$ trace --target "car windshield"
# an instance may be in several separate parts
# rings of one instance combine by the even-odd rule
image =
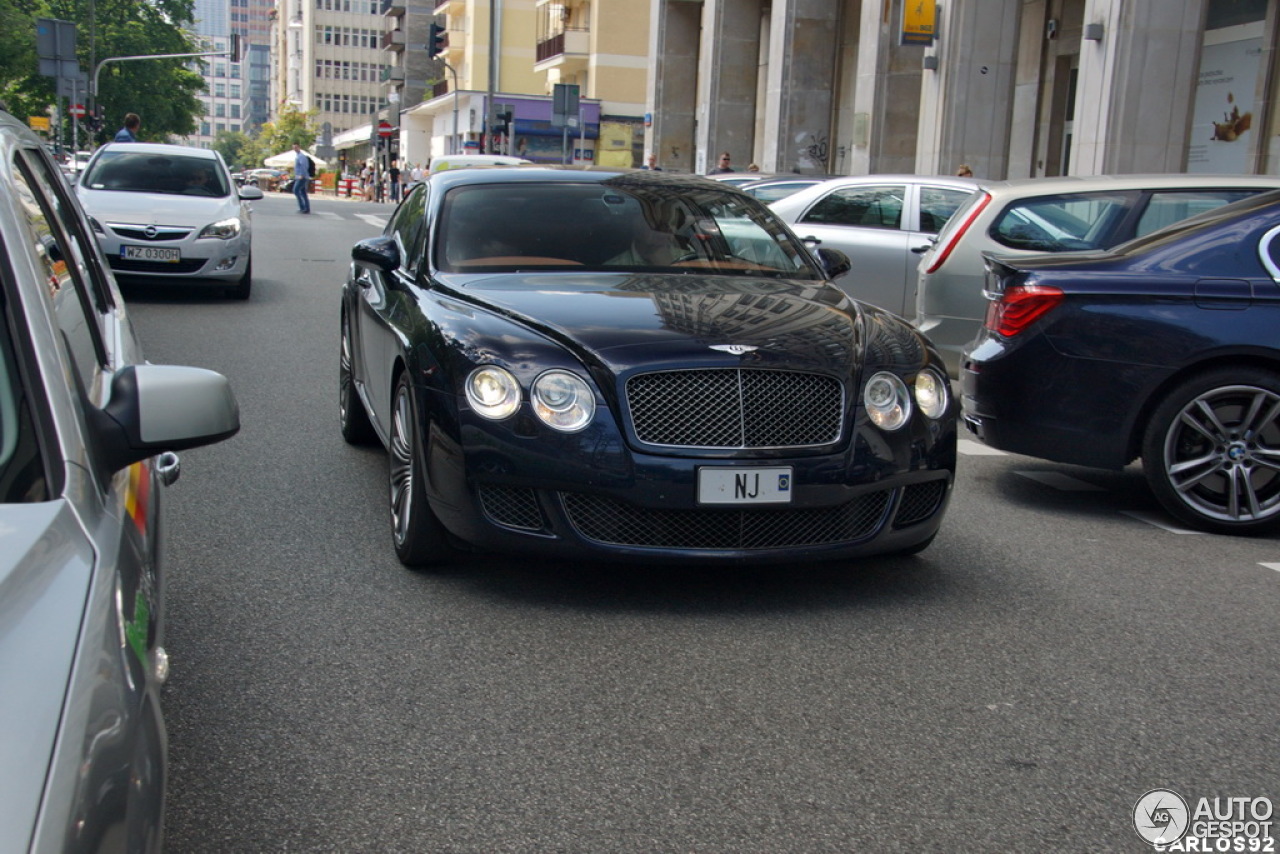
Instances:
[[[755,200],[707,182],[707,186],[630,180],[624,176],[601,183],[513,183],[481,184],[455,188],[444,199],[435,246],[437,268],[447,272],[485,271],[494,272],[547,268],[689,273],[712,271],[720,274],[811,279],[821,278],[806,249],[789,235],[785,226]]]
[[[230,190],[221,170],[213,159],[163,153],[107,150],[103,152],[80,182],[89,189],[98,190],[220,197],[229,196]]]

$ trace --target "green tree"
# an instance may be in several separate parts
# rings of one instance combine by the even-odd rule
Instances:
[[[216,135],[211,147],[216,151],[221,154],[224,160],[233,171],[255,168],[261,165],[258,155],[259,147],[257,141],[242,132],[220,131]]]
[[[296,143],[306,150],[314,147],[319,128],[315,120],[318,110],[302,111],[292,104],[286,104],[282,107],[277,121],[265,123],[262,127],[259,136],[260,142],[267,151],[265,157],[288,150]]]
[[[92,81],[95,62],[114,57],[198,52],[200,48],[189,33],[193,23],[193,0],[0,0],[0,26],[4,27],[6,45],[0,63],[0,96],[18,119],[47,114],[55,101],[55,79],[40,75],[35,56],[35,18],[48,17],[71,21],[77,25],[77,53],[81,67]],[[120,126],[126,113],[135,112],[142,118],[141,139],[165,141],[172,135],[188,135],[195,131],[197,117],[204,111],[196,95],[205,87],[201,76],[187,67],[185,59],[148,59],[136,61],[106,63],[99,74],[97,102],[106,116],[98,140],[109,139]]]

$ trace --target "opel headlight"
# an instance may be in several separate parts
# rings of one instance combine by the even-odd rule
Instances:
[[[465,384],[465,395],[472,408],[483,417],[493,420],[500,420],[511,416],[520,405],[520,387],[516,379],[508,372],[502,368],[490,365],[481,367],[472,371]]]
[[[237,218],[230,218],[205,226],[201,231],[197,239],[212,238],[227,240],[237,237],[241,230],[241,221]]]
[[[591,389],[586,382],[568,371],[553,370],[541,374],[533,384],[531,398],[534,411],[540,420],[554,429],[564,432],[574,432],[582,429],[590,423],[595,411],[595,399]]]
[[[915,382],[915,400],[924,415],[931,419],[936,420],[942,417],[946,411],[949,401],[949,387],[946,381],[930,370],[923,370],[917,376]]]
[[[888,372],[878,372],[870,378],[864,387],[864,403],[871,421],[880,428],[887,431],[897,430],[906,424],[911,414],[911,400],[905,383],[895,374]]]

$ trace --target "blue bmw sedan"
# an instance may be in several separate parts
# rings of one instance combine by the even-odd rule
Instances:
[[[970,432],[995,448],[1066,463],[1118,469],[1141,457],[1146,479],[1163,508],[1184,524],[1219,533],[1255,535],[1280,528],[1280,250],[1280,192],[1271,192],[1223,207],[1102,253],[1042,256],[1012,260],[988,256],[986,290],[989,301],[984,330],[964,352],[961,371],[963,418]]]

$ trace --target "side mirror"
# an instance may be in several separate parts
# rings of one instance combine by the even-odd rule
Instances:
[[[238,406],[227,379],[221,374],[201,368],[165,365],[138,364],[122,368],[112,379],[110,400],[104,408],[93,413],[107,474],[157,454],[212,444],[232,437],[240,428]]]
[[[393,238],[381,236],[360,241],[353,246],[351,255],[354,261],[374,266],[386,273],[390,273],[399,268],[401,261],[398,248]]]
[[[238,197],[242,200],[250,201],[255,200],[260,200],[265,197],[260,188],[254,183],[253,185],[242,185],[237,188]]]
[[[852,267],[849,257],[841,250],[819,247],[814,251],[829,279],[833,279],[850,271]]]

